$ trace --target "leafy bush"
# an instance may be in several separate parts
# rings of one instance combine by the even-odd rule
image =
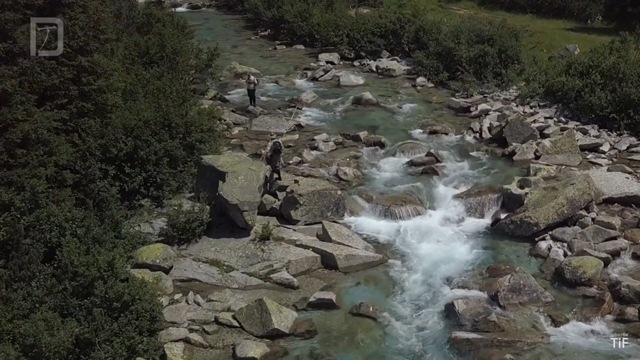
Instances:
[[[437,82],[471,79],[482,82],[490,82],[502,85],[507,83],[521,63],[521,32],[505,23],[482,19],[443,19],[430,16],[420,0],[412,0],[401,2],[386,2],[380,8],[367,13],[355,14],[351,11],[353,4],[346,0],[296,1],[292,0],[248,0],[247,13],[254,23],[272,30],[277,38],[316,47],[335,47],[341,49],[350,49],[353,53],[376,58],[384,49],[396,55],[416,58],[418,71]]]
[[[262,225],[261,228],[260,232],[258,235],[257,240],[261,242],[265,242],[271,240],[273,236],[273,228],[269,222],[266,222],[268,223]]]
[[[524,96],[529,97],[539,96],[550,101],[562,104],[582,117],[582,121],[591,122],[613,130],[625,130],[640,134],[640,54],[640,42],[637,37],[628,35],[595,48],[585,54],[567,58],[555,57],[547,61],[542,61],[529,69],[525,75],[526,86]]]
[[[604,18],[609,21],[619,26],[617,27],[633,30],[640,28],[640,2],[636,0],[605,0]]]
[[[204,234],[209,220],[209,214],[208,207],[198,204],[193,204],[193,206],[186,207],[181,204],[170,210],[167,215],[167,226],[162,230],[160,235],[166,239],[170,244],[177,245],[186,245],[201,238]]]
[[[217,134],[209,117],[218,115],[195,110],[198,102],[190,93],[191,83],[210,77],[216,52],[195,46],[189,39],[192,35],[186,23],[174,15],[154,6],[140,6],[137,1],[89,0],[54,2],[42,0],[18,0],[0,13],[0,127],[0,307],[3,318],[0,324],[0,358],[9,360],[110,359],[132,359],[138,356],[150,357],[158,354],[157,334],[161,318],[160,306],[152,289],[129,275],[126,269],[131,251],[140,245],[140,239],[123,231],[123,225],[137,199],[149,198],[161,202],[170,192],[190,186],[198,156],[217,149]],[[30,16],[62,17],[65,23],[64,52],[58,57],[30,57],[28,27]]]

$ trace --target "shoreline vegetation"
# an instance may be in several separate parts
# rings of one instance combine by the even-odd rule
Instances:
[[[221,8],[246,14],[251,24],[269,30],[275,40],[315,47],[335,47],[344,59],[378,58],[383,50],[393,55],[411,59],[415,72],[435,83],[457,89],[466,89],[468,85],[504,88],[517,84],[523,96],[529,99],[536,98],[560,104],[573,111],[577,119],[613,130],[640,133],[640,72],[637,65],[640,59],[640,42],[637,34],[623,34],[605,41],[598,39],[599,44],[574,56],[560,56],[566,42],[551,55],[537,48],[528,49],[528,37],[534,36],[530,30],[502,18],[464,16],[464,8],[459,16],[436,11],[432,0],[411,0],[407,2],[330,0],[312,2],[281,0],[267,2],[263,0],[221,0],[216,4]],[[627,14],[638,10],[634,6],[619,1],[619,8],[613,3],[607,3],[606,17],[621,29],[633,29],[637,20]],[[542,15],[564,17],[573,10],[546,9],[547,13],[539,9]],[[578,1],[565,5],[577,8],[581,6]],[[495,1],[493,7],[509,8]],[[439,6],[448,6],[457,2],[447,1]],[[488,5],[489,1],[479,1],[483,5]],[[610,29],[608,34],[620,33]]]

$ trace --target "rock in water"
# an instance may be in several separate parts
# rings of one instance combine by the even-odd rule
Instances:
[[[469,331],[492,332],[497,332],[504,331],[504,327],[499,323],[489,302],[484,298],[478,297],[476,298],[467,298],[457,299],[445,305],[445,314],[450,318],[454,320],[456,324],[460,329]]]
[[[367,106],[375,106],[379,104],[376,98],[369,92],[365,92],[360,94],[353,97],[352,100],[352,104],[354,105]]]
[[[296,183],[289,187],[281,205],[281,211],[285,218],[293,223],[302,225],[319,223],[325,220],[340,220],[344,217],[346,209],[345,201],[346,197],[342,191],[330,183],[324,180],[309,178],[298,178]]]
[[[314,338],[318,333],[316,326],[312,319],[303,319],[305,320],[298,319],[294,324],[292,330],[292,335],[299,338],[308,339]]]
[[[156,286],[159,292],[163,294],[169,294],[173,293],[173,283],[170,277],[162,272],[153,272],[149,270],[145,269],[130,269],[131,274],[137,278],[144,280]]]
[[[269,169],[264,163],[253,160],[243,155],[231,153],[226,153],[221,155],[215,155],[203,156],[198,171],[196,182],[196,192],[200,198],[206,198],[208,204],[214,203],[218,207],[241,228],[252,229],[264,190],[266,179],[269,173]]]
[[[317,100],[318,99],[318,95],[314,92],[311,90],[307,90],[298,96],[296,100],[297,104],[301,107],[307,106],[311,104]]]
[[[422,215],[426,214],[427,211],[424,205],[415,197],[407,194],[392,194],[376,197],[370,205],[370,210],[375,216],[392,219],[393,220],[405,220]]]
[[[291,334],[292,327],[297,317],[296,312],[280,305],[269,298],[264,297],[255,301],[251,304],[245,306],[235,312],[235,317],[245,330],[256,337],[265,337],[274,338],[286,336]]]
[[[342,86],[347,86],[345,87],[362,85],[366,82],[364,78],[347,72],[343,72],[339,77],[339,84]]]
[[[399,63],[395,61],[384,59],[382,59],[375,62],[375,69],[378,74],[383,76],[392,77],[396,77],[401,76],[406,74],[410,68]]]
[[[259,360],[263,359],[266,354],[270,351],[269,347],[265,344],[260,342],[249,340],[243,340],[234,345],[234,351],[235,359],[240,360]]]
[[[508,308],[515,306],[541,306],[554,301],[553,297],[545,290],[538,283],[531,275],[527,273],[521,272],[505,276],[499,279],[492,294],[489,294],[491,298],[496,300],[500,306]]]
[[[326,221],[322,221],[322,226],[321,233],[317,236],[321,241],[333,243],[371,252],[375,252],[374,247],[365,241],[359,236],[349,229],[342,225]]]
[[[396,144],[385,150],[384,154],[389,156],[404,157],[411,157],[421,155],[426,156],[425,154],[430,151],[430,147],[425,143],[418,141],[412,140],[408,140]]]
[[[610,288],[612,293],[621,303],[626,304],[636,304],[640,303],[640,281],[627,276],[622,276],[611,279]]]
[[[577,256],[575,257],[570,257],[564,260],[560,265],[557,270],[562,279],[569,285],[574,286],[591,286],[595,284],[600,277],[600,275],[604,267],[604,263],[600,260],[594,257],[588,256]]]
[[[349,312],[352,316],[365,317],[373,320],[378,321],[380,317],[380,310],[374,306],[368,304],[363,302],[360,302],[352,307]]]
[[[571,179],[564,180],[538,187],[534,187],[530,192],[523,206],[514,213],[502,220],[496,225],[496,229],[511,235],[525,237],[531,236],[549,227],[557,225],[565,221],[592,202],[597,196],[594,183],[588,176],[578,176]]]
[[[502,202],[502,193],[499,189],[476,188],[472,188],[454,196],[454,198],[458,199],[464,204],[467,214],[472,217],[482,219],[489,217],[490,218],[494,213],[500,209]]]
[[[176,257],[176,254],[171,247],[165,244],[157,243],[155,244],[147,245],[137,250],[134,254],[134,267],[140,268],[144,268],[155,271],[169,272],[173,266],[173,263]]]
[[[332,292],[326,291],[320,291],[313,294],[307,303],[306,308],[309,309],[316,309],[329,310],[338,309],[341,307],[337,303],[336,298],[336,294]]]

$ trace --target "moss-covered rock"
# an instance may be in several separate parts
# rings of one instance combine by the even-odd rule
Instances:
[[[169,246],[165,244],[159,243],[145,246],[137,250],[134,254],[134,267],[148,269],[154,271],[161,271],[167,273],[171,270],[174,261],[176,257],[175,251]]]
[[[590,286],[595,284],[598,280],[604,267],[604,263],[601,260],[591,256],[578,256],[574,257],[570,257],[564,260],[557,269],[561,279],[569,285],[574,286]]]
[[[498,223],[496,229],[513,236],[529,237],[547,228],[561,224],[597,198],[597,192],[594,184],[590,177],[582,175],[532,188],[523,206],[515,212]]]
[[[162,272],[153,272],[147,269],[132,269],[131,272],[132,275],[138,278],[149,282],[157,287],[159,292],[163,294],[169,294],[173,293],[173,283],[171,279],[167,275]]]
[[[244,79],[249,74],[256,76],[260,76],[262,75],[260,71],[254,68],[238,64],[237,62],[232,62],[223,72],[222,78],[227,79]]]

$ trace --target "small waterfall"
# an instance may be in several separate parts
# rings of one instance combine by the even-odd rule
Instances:
[[[500,210],[502,202],[502,195],[500,191],[496,189],[472,189],[456,195],[456,199],[459,199],[464,205],[467,215],[475,218],[484,219],[491,219],[496,212]]]

